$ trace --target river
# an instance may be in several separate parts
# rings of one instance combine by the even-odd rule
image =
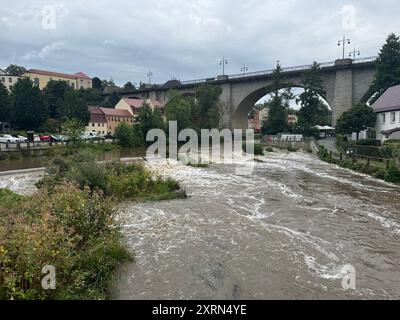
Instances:
[[[121,205],[119,218],[127,244],[135,253],[135,262],[120,266],[112,291],[114,299],[400,299],[400,187],[396,186],[322,162],[311,155],[299,153],[275,153],[262,157],[265,163],[256,163],[253,175],[237,177],[234,166],[218,164],[205,169],[187,167],[181,164],[162,165],[152,164],[153,168],[163,174],[172,176],[183,183],[190,199],[141,204],[125,203]],[[29,192],[28,182],[39,178],[37,174],[1,178],[0,187],[6,186],[21,192]],[[344,290],[342,286],[343,270],[344,265],[353,265],[356,271],[356,290]]]

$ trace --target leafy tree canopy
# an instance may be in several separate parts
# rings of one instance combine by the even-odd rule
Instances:
[[[0,122],[11,122],[12,112],[11,98],[10,97],[7,89],[1,81],[0,83]]]
[[[11,64],[4,70],[7,74],[15,76],[21,76],[25,74],[26,73],[26,69],[24,67],[13,64]]]
[[[376,123],[376,114],[372,108],[364,104],[357,104],[347,111],[343,113],[341,117],[338,120],[336,129],[338,133],[347,134],[357,133],[357,141],[360,132],[365,130],[371,127],[374,127]]]
[[[13,86],[11,95],[13,102],[13,116],[15,125],[20,129],[24,129],[37,130],[44,123],[48,116],[48,110],[42,94],[38,87],[33,84],[33,82],[28,79],[21,79]]]
[[[371,103],[375,102],[387,89],[393,86],[400,84],[400,42],[399,37],[392,33],[388,37],[385,43],[380,52],[379,56],[377,60],[376,65],[377,72],[374,80],[368,92],[369,96],[372,96]]]

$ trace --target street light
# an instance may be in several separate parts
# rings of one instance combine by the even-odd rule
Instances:
[[[350,52],[349,57],[353,57],[353,60],[357,59],[356,58],[356,56],[360,56],[361,55],[360,51],[359,51],[355,49],[354,48],[353,52]]]
[[[229,64],[228,63],[228,62],[223,56],[223,58],[220,62],[220,64],[223,68],[223,74],[221,75],[225,75],[225,65]]]
[[[149,83],[151,86],[151,79],[153,75],[153,74],[150,70],[147,74],[147,76],[149,79]]]
[[[344,34],[343,39],[344,40],[339,40],[338,42],[338,46],[343,46],[343,58],[342,58],[344,61],[345,57],[345,48],[346,44],[351,44],[351,39],[346,39],[346,37]]]
[[[241,67],[241,72],[244,74],[249,70],[247,66],[245,65],[243,65],[242,69]]]

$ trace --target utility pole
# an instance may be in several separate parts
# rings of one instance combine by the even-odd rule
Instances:
[[[153,74],[150,70],[147,74],[147,76],[149,79],[149,83],[151,86],[151,79],[153,75]]]
[[[338,46],[343,46],[343,54],[342,58],[344,61],[345,57],[345,48],[346,44],[351,44],[351,39],[346,39],[346,37],[344,34],[343,39],[344,40],[339,40],[338,42]]]
[[[225,65],[229,64],[228,63],[228,62],[223,56],[223,58],[220,62],[220,64],[223,68],[223,74],[221,75],[225,75]]]
[[[355,49],[354,48],[353,52],[350,52],[349,57],[353,57],[353,60],[357,59],[356,58],[356,56],[360,56],[361,55],[360,51],[359,51]]]
[[[244,66],[241,68],[241,73],[245,74],[249,69],[248,68],[246,65],[242,65]]]

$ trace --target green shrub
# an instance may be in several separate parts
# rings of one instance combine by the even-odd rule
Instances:
[[[134,131],[132,126],[124,122],[117,126],[115,133],[115,137],[118,141],[118,142],[122,147],[129,148],[134,147],[135,143]]]
[[[287,149],[289,152],[298,152],[299,150],[299,149],[292,146],[288,146]]]
[[[264,154],[264,149],[262,145],[260,144],[254,144],[254,155],[258,155],[263,156]],[[243,151],[246,152],[247,152],[246,142],[245,144],[244,142],[243,147]]]
[[[380,140],[370,139],[362,139],[355,142],[356,145],[373,146],[381,146],[381,142]]]
[[[340,150],[344,151],[348,149],[348,140],[347,136],[341,134],[337,134],[336,137],[336,145]]]
[[[385,181],[393,183],[400,183],[400,169],[396,166],[392,164],[391,164],[386,172],[385,177]]]
[[[121,199],[143,200],[152,199],[157,199],[161,196],[171,198],[180,198],[185,197],[185,192],[177,192],[180,188],[179,183],[171,179],[162,179],[156,176],[141,164],[125,164],[121,162],[115,162],[104,164],[100,164],[96,163],[92,154],[87,152],[81,152],[77,154],[66,158],[57,157],[48,164],[46,176],[36,184],[38,188],[45,188],[51,193],[55,186],[56,186],[64,181],[72,183],[82,189],[88,188],[92,191],[96,191],[100,190],[104,195]]]
[[[384,180],[386,175],[386,169],[382,168],[378,168],[380,169],[377,169],[375,173],[372,175],[378,179],[380,179]]]
[[[81,190],[69,184],[56,186],[51,195],[46,192],[39,191],[30,197],[20,197],[7,191],[1,191],[2,199],[11,197],[17,199],[13,206],[9,206],[0,201],[0,260],[2,264],[2,277],[0,277],[0,299],[105,299],[108,295],[108,288],[113,272],[118,264],[130,259],[130,255],[126,248],[122,245],[120,232],[114,219],[116,214],[116,205],[109,199],[104,197],[100,194]],[[56,268],[57,290],[44,290],[41,286],[42,275],[41,270],[44,265],[51,265]]]

